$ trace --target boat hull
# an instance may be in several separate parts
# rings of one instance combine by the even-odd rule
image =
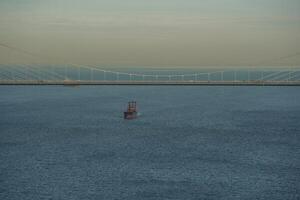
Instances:
[[[137,118],[137,112],[124,112],[124,119],[133,119]]]

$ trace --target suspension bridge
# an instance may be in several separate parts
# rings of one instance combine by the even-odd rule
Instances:
[[[57,66],[18,65],[0,65],[0,85],[71,85],[151,85],[227,85],[256,86],[260,85],[265,86],[300,86],[300,69],[295,68],[287,70],[274,69],[266,70],[260,70],[254,69],[248,70],[244,69],[218,70],[201,71],[189,73],[188,69],[186,73],[178,71],[150,71],[134,72],[122,70],[118,71],[103,69],[99,66],[73,65]]]
[[[233,85],[250,86],[300,86],[300,68],[295,66],[293,67],[284,67],[284,69],[278,69],[258,70],[244,67],[240,69],[212,70],[206,70],[196,71],[192,70],[178,71],[154,71],[118,70],[109,70],[96,65],[80,65],[67,62],[68,64],[61,66],[50,65],[44,66],[31,64],[27,65],[22,64],[16,65],[0,65],[0,85],[87,85],[220,85],[229,86]],[[13,51],[41,60],[51,60],[56,59],[33,53],[29,51],[5,44],[0,43],[0,47]],[[275,59],[278,60],[283,60],[294,57],[299,56],[300,53],[293,54]]]

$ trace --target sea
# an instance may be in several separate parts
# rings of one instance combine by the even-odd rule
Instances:
[[[238,200],[242,199],[291,200],[300,199],[300,87],[235,86],[75,86],[0,86],[0,200],[61,200],[99,200],[163,200],[167,199],[178,200]],[[126,109],[128,101],[137,101],[139,116],[134,120],[123,120],[123,113]]]

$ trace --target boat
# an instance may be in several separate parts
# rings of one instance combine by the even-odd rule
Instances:
[[[135,101],[130,101],[132,102],[128,102],[128,106],[127,111],[124,112],[124,119],[133,119],[137,118],[138,114],[137,110],[136,103]]]

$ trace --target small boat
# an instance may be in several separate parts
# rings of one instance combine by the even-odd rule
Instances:
[[[137,118],[138,114],[137,110],[136,103],[135,101],[130,101],[132,102],[128,102],[128,106],[127,111],[124,112],[124,119],[133,119]]]

